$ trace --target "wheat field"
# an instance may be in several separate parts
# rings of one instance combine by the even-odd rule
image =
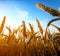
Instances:
[[[37,26],[39,30],[40,31],[35,32],[32,24],[30,22],[29,25],[30,29],[31,30],[27,29],[25,22],[26,21],[22,21],[22,25],[18,26],[18,28],[17,29],[13,29],[13,31],[9,28],[11,27],[5,26],[6,16],[4,16],[2,22],[0,26],[0,56],[58,56],[60,52],[60,28],[53,24],[51,23],[58,20],[60,20],[60,18],[57,18],[53,19],[47,23],[46,30],[45,29],[45,34],[43,35],[44,30],[43,29],[41,25],[41,24],[37,18],[36,20]],[[55,32],[51,34],[49,29],[48,29],[50,25],[56,28],[59,32],[56,32],[55,34]],[[4,27],[8,30],[8,34],[4,34]]]

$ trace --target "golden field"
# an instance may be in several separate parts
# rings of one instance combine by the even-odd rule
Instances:
[[[36,20],[37,26],[39,30],[40,31],[35,32],[35,31],[31,23],[29,23],[30,30],[28,29],[27,28],[25,24],[25,21],[22,21],[22,25],[18,26],[18,28],[17,29],[13,29],[13,32],[10,28],[10,26],[8,27],[9,26],[5,26],[6,16],[4,16],[2,22],[0,26],[0,56],[58,56],[60,52],[60,28],[53,24],[51,23],[58,20],[60,20],[60,18],[57,18],[53,19],[47,23],[47,27],[46,28],[44,36],[43,34],[44,30],[43,29],[41,26],[41,24],[37,18]],[[59,32],[55,32],[51,34],[49,29],[48,28],[50,25],[56,28]],[[8,30],[8,34],[4,34],[4,27]]]

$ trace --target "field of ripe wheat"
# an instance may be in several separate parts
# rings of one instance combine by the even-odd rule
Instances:
[[[47,27],[46,28],[44,36],[43,34],[44,30],[43,29],[41,26],[41,24],[37,18],[36,20],[37,26],[39,29],[39,31],[35,32],[33,27],[31,23],[29,23],[30,29],[31,30],[27,29],[27,28],[25,24],[25,21],[22,21],[22,25],[18,26],[18,28],[17,29],[13,29],[13,31],[9,28],[11,27],[5,26],[6,16],[4,16],[2,22],[0,26],[0,56],[58,56],[60,53],[60,28],[53,24],[51,23],[58,20],[60,20],[60,18],[57,18],[53,19],[47,23]],[[55,32],[51,34],[49,29],[48,29],[50,25],[56,28],[59,32]],[[4,27],[8,30],[8,34],[4,34]]]

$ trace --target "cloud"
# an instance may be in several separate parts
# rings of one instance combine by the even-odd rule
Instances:
[[[19,18],[24,19],[26,19],[31,18],[31,17],[28,12],[28,11],[17,9],[17,13],[19,17]]]

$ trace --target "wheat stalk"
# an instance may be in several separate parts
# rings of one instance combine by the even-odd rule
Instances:
[[[6,28],[10,31],[8,32],[12,32],[9,26],[8,28],[6,25]]]
[[[54,18],[56,19],[52,19],[52,20],[48,22],[46,29],[44,39],[45,44],[46,42],[46,37],[48,36],[47,31],[48,33],[48,28],[52,22],[59,20],[60,20],[60,18]]]
[[[48,22],[47,27],[53,22],[59,20],[60,20],[60,18],[54,18],[56,19],[52,19],[52,20]]]
[[[60,32],[60,28],[57,26],[53,24],[49,24],[53,26]]]

